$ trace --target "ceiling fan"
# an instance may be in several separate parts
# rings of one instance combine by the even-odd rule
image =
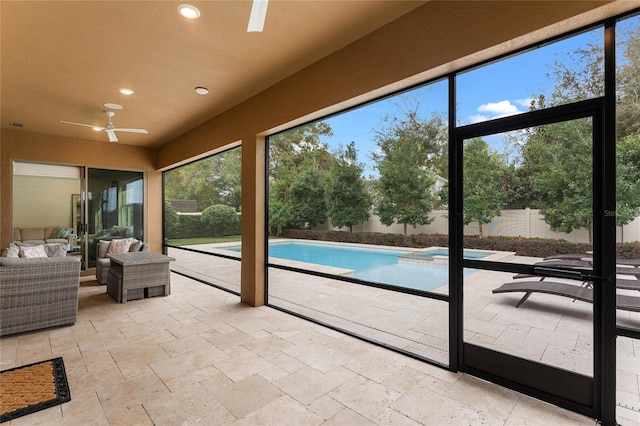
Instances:
[[[117,131],[122,132],[148,134],[148,131],[145,129],[123,128],[115,128],[115,127],[111,120],[115,113],[114,111],[104,111],[107,117],[107,122],[104,127],[87,124],[72,122],[61,120],[60,122],[62,123],[89,127],[97,131],[105,131],[107,134],[110,142],[118,142],[115,132]]]
[[[247,29],[247,32],[259,32],[263,31],[266,15],[268,4],[268,0],[253,0],[251,12]]]

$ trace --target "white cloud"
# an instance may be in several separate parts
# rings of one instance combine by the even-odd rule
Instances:
[[[490,103],[481,105],[478,107],[478,111],[488,113],[494,117],[501,117],[515,114],[519,112],[518,107],[514,105],[508,100],[504,100],[494,103]]]
[[[475,123],[492,119],[505,117],[521,113],[523,112],[509,100],[503,100],[498,102],[483,104],[478,107],[477,110],[480,114],[475,114],[468,117],[471,123]],[[522,105],[522,102],[528,102],[524,99],[516,100],[515,103]]]

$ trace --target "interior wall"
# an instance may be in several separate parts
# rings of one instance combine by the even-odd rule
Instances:
[[[20,227],[42,227],[51,226],[72,227],[72,206],[71,195],[80,193],[80,179],[54,177],[13,175],[13,228]]]
[[[144,172],[147,192],[145,218],[145,238],[153,252],[162,252],[162,173],[155,168],[156,154],[155,149],[106,142],[56,136],[11,129],[2,129],[0,135],[0,192],[1,196],[0,207],[0,247],[6,247],[12,240],[13,223],[20,220],[13,217],[13,182],[12,163],[16,161],[77,166],[85,166],[108,169],[138,171]],[[70,209],[71,202],[69,197],[68,205]]]

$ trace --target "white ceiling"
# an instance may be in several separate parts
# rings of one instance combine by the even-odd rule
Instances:
[[[250,33],[246,32],[252,1],[193,1],[202,13],[199,19],[189,20],[178,14],[177,7],[182,1],[13,1],[1,0],[0,4],[1,26],[1,127],[17,129],[10,123],[20,123],[25,131],[96,140],[107,141],[107,135],[89,128],[64,124],[60,120],[105,126],[104,102],[112,102],[125,106],[112,118],[116,127],[146,128],[149,135],[118,133],[119,143],[142,146],[158,146],[265,89],[286,77],[424,3],[424,1],[349,1],[269,0],[264,32]],[[194,88],[198,86],[207,87],[211,92],[205,96],[196,95]],[[117,91],[123,87],[134,89],[135,94],[126,97]]]

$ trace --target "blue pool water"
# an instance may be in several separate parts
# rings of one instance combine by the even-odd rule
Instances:
[[[398,257],[408,253],[398,251],[371,249],[364,249],[331,245],[300,243],[271,243],[269,246],[269,256],[274,257],[323,265],[356,270],[360,271],[386,265],[398,264]]]
[[[284,259],[355,270],[349,276],[365,280],[423,290],[432,290],[448,284],[448,268],[444,266],[436,266],[399,263],[398,257],[410,253],[403,251],[349,247],[327,244],[320,244],[293,242],[269,243],[269,256]],[[227,250],[241,251],[241,246],[226,247]],[[434,252],[443,255],[447,255],[446,251]],[[465,275],[474,272],[465,270]]]

